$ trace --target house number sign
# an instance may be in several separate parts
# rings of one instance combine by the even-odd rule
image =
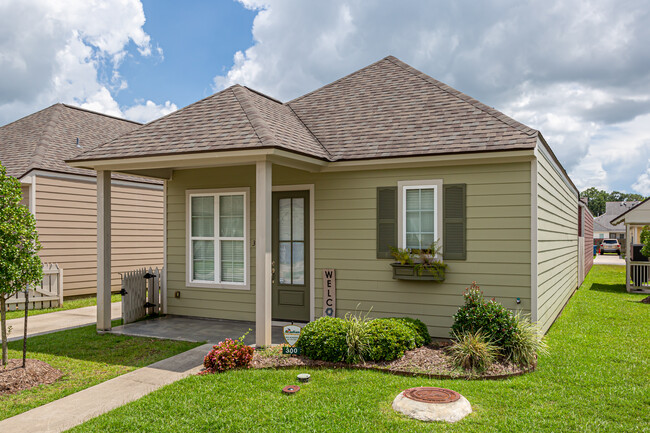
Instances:
[[[295,345],[299,338],[301,331],[300,327],[294,324],[285,326],[284,325],[283,332],[285,340],[290,346],[290,347],[283,346],[283,354],[296,355],[300,355],[301,352],[300,347],[296,347]]]
[[[336,313],[336,278],[334,269],[323,269],[323,316],[330,317],[335,317]]]

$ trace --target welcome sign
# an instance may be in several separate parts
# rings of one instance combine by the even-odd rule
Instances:
[[[332,317],[336,317],[336,276],[334,269],[323,269],[323,316]]]

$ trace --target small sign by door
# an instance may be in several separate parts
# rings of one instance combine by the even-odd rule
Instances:
[[[283,332],[285,340],[290,346],[294,346],[298,340],[301,332],[301,328],[296,325],[288,325],[283,327]]]
[[[336,313],[336,284],[335,269],[323,269],[323,316],[331,317],[335,317]]]

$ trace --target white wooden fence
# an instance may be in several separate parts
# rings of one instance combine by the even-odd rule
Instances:
[[[628,282],[629,288],[633,290],[650,291],[650,262],[634,262],[630,261],[629,273],[628,278]]]
[[[63,271],[58,264],[50,263],[45,263],[43,266],[43,280],[40,286],[29,288],[29,309],[42,309],[59,307],[63,305]],[[7,299],[7,311],[24,310],[25,304],[25,295],[23,290],[15,295]]]
[[[163,270],[161,269],[143,268],[141,269],[121,273],[122,313],[122,317],[124,324],[136,321],[144,317],[148,314],[153,314],[164,313],[164,291]],[[144,278],[148,274],[153,278]]]

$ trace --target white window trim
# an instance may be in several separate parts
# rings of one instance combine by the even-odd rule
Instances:
[[[186,287],[222,289],[250,290],[250,221],[249,206],[250,188],[246,187],[240,188],[212,189],[190,190],[186,190]],[[218,207],[217,202],[221,195],[244,194],[244,283],[224,283],[200,281],[194,281],[192,278],[193,272],[192,265],[191,206],[191,197],[196,196],[211,196],[215,197],[215,212],[217,212]],[[215,213],[215,237],[208,240],[215,240],[215,253],[220,247],[216,244],[219,240],[218,231],[218,222],[219,214]],[[215,277],[220,276],[220,256],[215,254]],[[229,238],[221,238],[226,240]]]
[[[406,196],[405,191],[409,189],[428,188],[434,187],[435,191],[434,214],[435,214],[434,227],[436,240],[442,248],[442,241],[442,193],[443,179],[431,179],[429,180],[398,181],[398,243],[400,248],[406,248],[406,220],[405,216],[406,202],[405,204]],[[439,260],[443,257],[437,257]]]

